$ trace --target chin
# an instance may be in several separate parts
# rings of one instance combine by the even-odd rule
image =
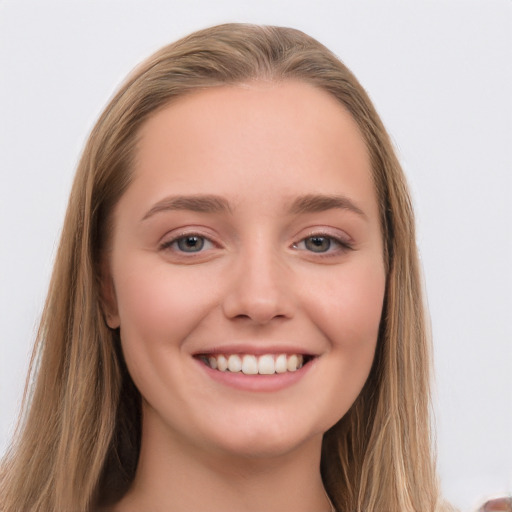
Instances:
[[[318,434],[314,436],[299,438],[293,438],[288,435],[277,435],[265,433],[240,436],[236,439],[230,439],[229,443],[225,443],[219,447],[229,456],[239,458],[259,460],[277,458],[282,457],[313,444],[321,445],[322,434]]]
[[[225,424],[220,425],[216,432],[205,433],[205,438],[210,438],[209,442],[214,444],[221,451],[232,456],[257,459],[272,458],[283,456],[311,445],[320,448],[323,434],[330,426],[320,427],[309,424],[301,417],[282,418],[277,415],[266,416],[262,415],[258,417],[246,417],[244,422],[233,421],[228,429]]]

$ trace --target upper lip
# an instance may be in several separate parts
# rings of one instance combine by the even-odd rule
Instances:
[[[290,345],[278,344],[273,345],[273,344],[264,345],[260,344],[230,344],[228,345],[220,345],[198,350],[192,354],[196,356],[203,355],[226,354],[249,354],[254,355],[277,354],[285,354],[289,355],[294,354],[298,354],[308,356],[317,356],[318,354],[311,350],[303,347]]]

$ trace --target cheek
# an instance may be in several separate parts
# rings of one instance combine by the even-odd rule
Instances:
[[[186,373],[189,363],[187,353],[182,348],[188,337],[196,329],[202,318],[212,307],[211,291],[205,284],[209,281],[199,272],[192,273],[190,268],[184,267],[173,268],[151,256],[143,254],[117,261],[114,278],[120,324],[121,341],[124,357],[131,376],[145,400],[160,410],[165,408],[164,404],[170,401],[169,389],[173,389],[172,400],[178,409],[185,408],[184,398],[178,391],[181,383],[186,381]]]
[[[205,309],[212,301],[211,295],[205,285],[209,281],[202,276],[195,275],[186,267],[175,269],[170,273],[169,266],[149,258],[131,261],[126,260],[118,266],[119,272],[116,280],[116,293],[121,330],[125,338],[135,338],[150,345],[161,342],[174,345],[179,344],[197,324]]]
[[[378,336],[385,290],[385,273],[377,265],[369,268],[352,268],[350,272],[342,272],[329,284],[324,286],[321,294],[322,300],[317,293],[312,299],[310,312],[315,315],[314,322],[322,331],[330,346],[329,356],[325,361],[321,387],[324,392],[324,400],[319,400],[319,406],[329,411],[328,420],[325,425],[328,428],[338,421],[350,408],[360,393],[369,375],[374,358]]]
[[[317,325],[324,326],[326,335],[333,343],[333,348],[339,346],[345,349],[357,348],[366,343],[374,343],[377,337],[382,311],[386,280],[383,266],[377,263],[372,265],[356,265],[342,269],[317,292],[312,300],[314,301],[316,314],[322,317],[322,321],[316,321]]]
[[[311,310],[315,323],[322,331],[324,336],[329,340],[332,366],[332,374],[336,376],[332,381],[331,390],[337,395],[340,389],[344,390],[346,402],[343,408],[347,408],[360,392],[369,374],[374,357],[377,342],[382,311],[386,280],[383,266],[375,263],[371,265],[355,265],[339,271],[336,276],[311,298]]]

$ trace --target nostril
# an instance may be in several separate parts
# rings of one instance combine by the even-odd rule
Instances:
[[[222,306],[225,315],[230,319],[245,320],[249,319],[257,324],[264,324],[276,319],[292,318],[293,314],[293,292],[290,279],[285,280],[283,275],[279,276],[272,272],[262,263],[249,264],[234,270],[231,281],[226,288]],[[254,260],[256,256],[252,255],[249,259]]]
[[[282,320],[291,317],[291,312],[286,311],[286,306],[278,301],[269,300],[267,301],[263,300],[259,301],[254,300],[252,301],[240,301],[238,304],[233,302],[225,304],[224,309],[226,316],[235,320],[249,320],[259,324],[265,324],[271,321],[279,319]]]

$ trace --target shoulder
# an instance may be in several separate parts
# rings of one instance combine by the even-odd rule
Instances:
[[[512,512],[512,497],[500,497],[498,498],[489,500],[483,504],[481,508],[476,512]]]

